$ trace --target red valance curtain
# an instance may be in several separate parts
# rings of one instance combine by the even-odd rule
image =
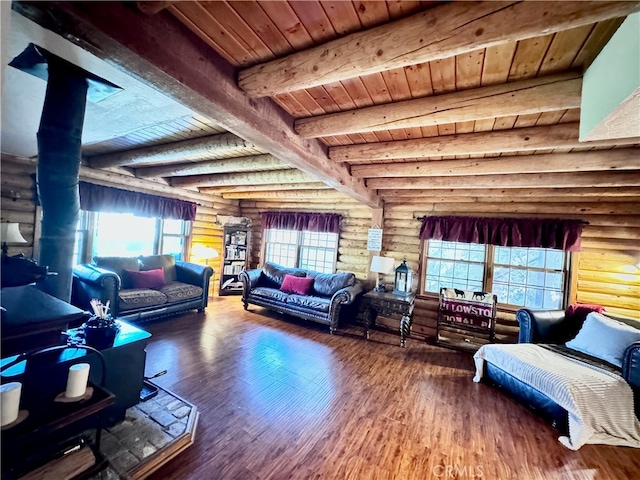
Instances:
[[[516,218],[492,218],[449,216],[427,216],[423,220],[419,238],[426,240],[431,239],[469,243],[486,244],[513,247],[537,247],[558,249],[568,251],[579,251],[580,247],[583,222],[579,220]]]
[[[278,229],[332,233],[339,233],[340,229],[341,215],[330,213],[314,213],[292,212],[264,212],[262,215],[262,225],[264,229]]]
[[[79,181],[80,205],[81,210],[90,211],[120,213],[132,213],[139,216],[168,219],[195,220],[197,205],[192,202],[125,190],[112,187],[107,187]]]

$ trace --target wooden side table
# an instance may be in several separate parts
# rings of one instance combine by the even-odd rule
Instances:
[[[365,322],[365,330],[364,337],[369,339],[370,330],[375,324],[378,317],[384,317],[399,320],[400,324],[399,332],[401,337],[400,347],[405,347],[406,343],[406,337],[410,334],[411,324],[411,317],[414,305],[415,293],[404,295],[395,294],[391,292],[381,292],[371,291],[362,296],[363,317]]]

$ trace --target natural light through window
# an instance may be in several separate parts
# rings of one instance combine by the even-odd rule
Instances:
[[[565,255],[563,251],[551,249],[534,248],[504,247],[495,247],[493,286],[492,292],[497,294],[499,301],[505,303],[543,309],[561,309],[563,303],[565,279],[564,268]]]
[[[74,256],[76,264],[91,262],[95,256],[113,256],[134,257],[142,255],[169,254],[179,260],[183,259],[190,229],[190,222],[177,219],[162,219],[136,216],[129,213],[115,213],[82,211],[76,237]]]
[[[154,254],[155,226],[155,219],[135,216],[131,214],[113,213],[98,213],[96,232],[93,244],[95,254],[102,256],[124,256],[128,257]]]
[[[431,240],[426,243],[426,271],[424,292],[438,293],[441,287],[454,288],[465,290],[490,292],[497,295],[499,303],[538,309],[561,309],[564,305],[568,274],[568,255],[561,250],[538,248],[503,247]]]
[[[324,273],[334,273],[336,268],[336,262],[338,242],[338,235],[334,233],[314,232],[306,231],[300,232],[292,230],[268,229],[265,233],[265,261],[272,262],[285,267],[297,267]]]

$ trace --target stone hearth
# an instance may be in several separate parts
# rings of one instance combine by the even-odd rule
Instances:
[[[109,461],[110,465],[90,480],[143,479],[182,452],[194,443],[198,414],[196,407],[170,392],[159,387],[158,395],[127,410],[125,419],[111,428],[103,429],[101,443],[101,452]],[[95,430],[85,432],[86,436],[94,440]]]

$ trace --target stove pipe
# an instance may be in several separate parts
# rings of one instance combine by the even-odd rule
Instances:
[[[48,276],[41,284],[41,288],[47,293],[67,302],[70,302],[72,275],[73,253],[80,208],[78,189],[79,173],[81,158],[81,138],[84,120],[88,85],[85,71],[53,55],[47,55],[48,71],[48,80],[44,105],[37,137],[38,141],[37,190],[43,214],[41,228],[39,264],[49,266],[49,271],[58,274]]]

